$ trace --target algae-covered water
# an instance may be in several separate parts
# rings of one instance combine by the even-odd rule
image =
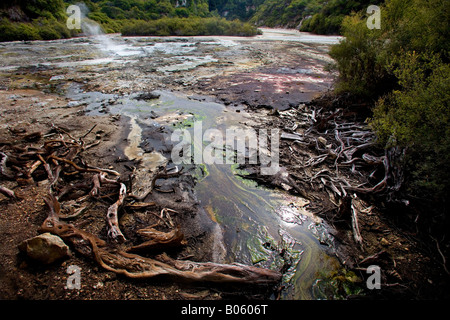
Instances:
[[[192,171],[198,180],[195,189],[200,204],[215,224],[216,251],[214,256],[216,261],[228,263],[237,262],[284,271],[282,299],[315,299],[328,297],[328,293],[337,283],[328,280],[331,275],[342,273],[344,269],[331,253],[334,239],[327,233],[327,226],[319,219],[306,210],[307,200],[283,192],[260,186],[256,182],[243,178],[237,164],[197,164],[197,169]],[[139,154],[142,129],[148,126],[166,126],[172,129],[186,129],[194,136],[194,125],[201,123],[203,133],[209,129],[218,129],[225,136],[227,128],[236,127],[249,130],[244,124],[251,121],[252,115],[247,113],[240,107],[229,108],[217,103],[192,99],[182,94],[165,91],[158,91],[154,94],[160,98],[139,103],[131,97],[121,97],[109,112],[122,114],[131,117],[131,130],[128,139],[130,148],[134,148],[133,159]],[[155,167],[155,160],[171,161],[156,153],[151,153],[141,162],[143,166]],[[98,93],[85,93],[77,97],[88,103],[87,109],[94,113],[100,108],[97,104],[91,109],[90,99],[98,99]]]

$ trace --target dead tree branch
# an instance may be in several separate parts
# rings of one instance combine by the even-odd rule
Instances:
[[[107,236],[109,241],[122,243],[126,240],[119,227],[118,218],[118,212],[119,208],[123,203],[126,196],[126,188],[125,184],[121,183],[120,187],[119,196],[118,200],[114,204],[109,207],[107,214],[107,225],[108,229]]]
[[[358,220],[358,211],[355,204],[356,195],[355,194],[352,198],[351,202],[352,222],[352,229],[354,238],[356,243],[360,246],[361,250],[363,250],[363,240],[360,232]]]

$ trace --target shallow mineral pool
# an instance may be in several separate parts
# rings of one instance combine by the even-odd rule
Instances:
[[[195,189],[200,204],[215,224],[215,262],[233,263],[238,262],[278,270],[282,267],[285,261],[289,261],[290,265],[283,277],[285,288],[282,292],[282,299],[316,299],[325,297],[316,285],[329,275],[338,272],[342,267],[332,253],[333,240],[327,231],[327,225],[306,210],[307,200],[279,191],[259,186],[253,181],[242,178],[234,173],[240,172],[236,164],[200,164],[195,172],[198,180]],[[191,98],[182,94],[165,91],[155,91],[159,98],[147,101],[137,101],[132,95],[119,97],[109,108],[109,113],[129,116],[131,128],[125,153],[130,159],[140,159],[143,170],[153,170],[159,165],[171,161],[157,152],[145,153],[140,147],[142,140],[142,130],[149,126],[166,126],[188,130],[193,137],[193,126],[201,123],[203,133],[209,129],[217,129],[226,137],[226,129],[233,128],[250,129],[243,124],[251,122],[252,115],[247,113],[242,107],[226,107],[220,104]],[[71,98],[86,104],[86,110],[92,114],[98,114],[102,107],[102,101],[109,101],[114,96],[95,92],[72,93]],[[285,253],[284,260],[279,254],[282,249]]]
[[[258,186],[255,182],[239,177],[236,173],[246,174],[233,164],[199,164],[194,172],[198,180],[195,190],[201,205],[215,225],[214,261],[228,263],[237,262],[279,270],[289,260],[283,279],[282,299],[318,299],[330,297],[329,292],[333,292],[336,283],[329,280],[332,275],[344,270],[332,253],[333,241],[324,223],[306,210],[307,200],[283,192]],[[90,69],[86,66],[101,66],[106,64],[111,71],[117,65],[133,68],[134,63],[140,59],[156,60],[161,62],[155,70],[160,73],[175,74],[178,78],[185,72],[215,61],[208,50],[201,51],[201,55],[189,55],[200,45],[223,50],[236,50],[254,41],[302,41],[327,44],[339,41],[338,37],[321,37],[280,30],[265,30],[262,36],[246,39],[236,39],[232,37],[205,37],[160,39],[148,37],[127,39],[115,35],[107,39],[73,39],[44,42],[1,44],[0,49],[4,58],[0,64],[0,72],[10,72],[26,66],[54,70],[53,81],[68,79],[64,72],[101,72],[102,68]],[[131,159],[141,159],[142,170],[155,169],[157,165],[166,163],[171,160],[156,152],[146,152],[142,151],[143,132],[150,127],[161,127],[180,128],[192,131],[195,122],[201,121],[203,132],[208,129],[217,129],[225,135],[227,129],[234,127],[251,130],[252,115],[245,112],[244,108],[238,105],[231,107],[216,103],[207,97],[202,98],[161,90],[155,92],[160,98],[137,100],[135,94],[108,94],[95,91],[84,91],[81,83],[70,83],[65,95],[70,101],[68,105],[85,105],[86,112],[93,115],[110,114],[119,114],[130,118],[130,131],[127,145],[122,152]],[[289,70],[287,72],[306,80],[309,70]],[[27,59],[13,52],[27,52],[35,58]]]

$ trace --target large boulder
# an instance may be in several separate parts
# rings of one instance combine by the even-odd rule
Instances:
[[[19,250],[27,254],[31,258],[39,261],[45,264],[50,264],[57,260],[68,257],[70,254],[69,248],[59,236],[53,235],[49,233],[45,233],[35,237],[25,240],[18,245]]]

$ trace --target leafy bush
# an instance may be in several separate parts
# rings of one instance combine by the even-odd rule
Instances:
[[[43,18],[51,19],[53,18],[60,19],[64,19],[65,15],[65,8],[63,0],[36,0],[30,1],[22,0],[24,1],[19,1],[24,11],[30,19]]]
[[[353,95],[357,95],[366,98],[377,97],[393,88],[392,76],[385,68],[389,55],[386,53],[390,50],[384,48],[386,43],[381,31],[368,29],[365,21],[359,13],[345,18],[342,27],[344,31],[345,39],[338,45],[332,47],[330,51],[330,55],[336,62],[340,77],[336,87],[338,93],[350,91]]]
[[[347,92],[377,101],[370,123],[377,135],[379,142],[387,148],[397,146],[407,150],[403,163],[406,173],[406,187],[413,196],[426,196],[442,203],[449,196],[450,170],[450,130],[449,121],[450,111],[449,104],[450,98],[449,33],[450,10],[445,1],[435,0],[389,0],[381,7],[382,13],[381,30],[370,30],[366,27],[364,15],[358,14],[344,19],[343,27],[345,40],[332,48],[330,53],[335,60],[340,77],[337,87],[337,92]]]
[[[38,29],[38,31],[39,37],[44,40],[49,40],[60,39],[61,37],[61,35],[55,30],[48,26],[43,26]]]
[[[68,30],[65,24],[52,18],[50,19],[42,18],[38,18],[29,23],[13,23],[6,19],[0,19],[0,41],[32,40],[51,40],[72,37],[75,33],[75,32]]]
[[[445,199],[449,196],[448,188],[450,181],[450,67],[447,63],[443,63],[439,56],[426,53],[407,52],[394,60],[389,67],[398,79],[400,87],[378,101],[370,124],[376,132],[380,143],[388,147],[394,146],[407,147],[409,157],[405,163],[409,168],[411,175],[410,191],[414,194],[426,192],[428,197]]]
[[[362,0],[358,1],[338,0],[333,0],[329,1],[312,1],[307,5],[311,7],[312,16],[304,20],[301,26],[300,30],[320,34],[341,34],[341,25],[344,17],[353,13],[364,11],[369,5],[377,5],[383,2],[379,0]]]

